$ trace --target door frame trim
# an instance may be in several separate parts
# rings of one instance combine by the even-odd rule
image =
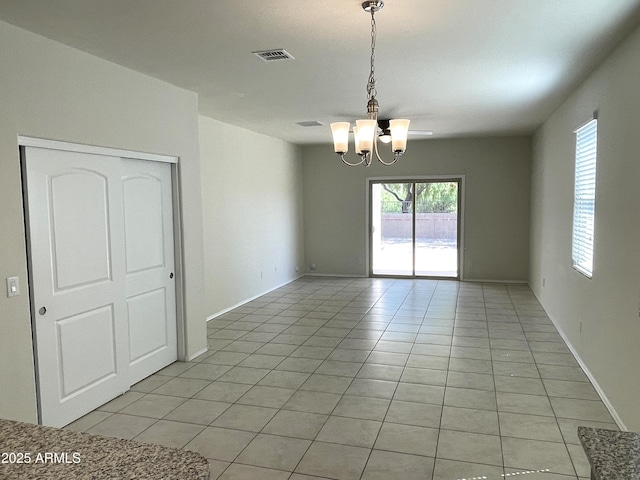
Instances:
[[[144,160],[153,161],[176,164],[179,163],[179,157],[159,154],[118,149],[108,147],[104,147],[53,140],[19,135],[18,140],[19,147],[36,147],[54,150],[59,150],[116,157],[127,158],[137,160]]]
[[[21,168],[24,173],[26,158],[22,152],[24,147],[35,147],[53,150],[59,150],[124,158],[134,160],[142,160],[166,163],[171,164],[173,217],[174,263],[175,269],[177,353],[178,360],[186,361],[186,331],[184,303],[183,246],[182,237],[183,233],[181,213],[180,166],[179,157],[175,156],[89,145],[18,135]],[[26,178],[23,174],[23,208],[27,209]],[[30,262],[30,253],[29,248],[30,242],[29,237],[25,238],[29,260]],[[31,303],[32,291],[31,278],[29,278],[29,300]],[[24,215],[29,215],[27,210]]]
[[[451,174],[449,175],[420,175],[386,176],[368,177],[365,179],[366,183],[365,218],[366,231],[365,246],[365,268],[367,277],[373,277],[371,269],[372,268],[371,233],[371,184],[376,183],[387,182],[391,183],[414,182],[444,181],[448,180],[460,182],[459,201],[458,236],[459,234],[458,253],[458,281],[464,281],[464,254],[465,250],[464,243],[464,227],[466,178],[465,174]]]

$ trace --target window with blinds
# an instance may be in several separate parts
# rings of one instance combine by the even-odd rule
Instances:
[[[597,149],[597,118],[590,121],[575,131],[576,137],[575,180],[572,249],[572,266],[581,273],[591,278],[593,273],[593,259],[596,173]]]

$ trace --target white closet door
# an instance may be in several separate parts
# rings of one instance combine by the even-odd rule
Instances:
[[[124,301],[124,239],[122,198],[118,159],[102,156],[27,147],[27,178],[32,275],[34,320],[41,420],[44,425],[63,426],[120,394],[128,390],[128,335],[126,323],[126,305]]]
[[[27,192],[34,329],[41,422],[46,425],[63,426],[128,390],[130,386],[177,359],[176,320],[171,165],[164,163],[32,147],[26,147]]]
[[[123,164],[122,177],[125,233],[126,273],[126,294],[129,334],[129,376],[131,384],[138,382],[177,359],[177,347],[172,200],[171,166],[165,163],[131,160],[125,160]]]

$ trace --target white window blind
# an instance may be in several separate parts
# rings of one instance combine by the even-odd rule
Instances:
[[[594,222],[595,210],[595,193],[597,149],[597,118],[590,121],[575,131],[576,139],[574,208],[572,246],[572,265],[578,271],[591,278],[593,273]]]

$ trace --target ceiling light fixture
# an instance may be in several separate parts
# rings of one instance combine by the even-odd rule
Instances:
[[[376,99],[375,60],[376,29],[375,14],[383,8],[384,3],[380,0],[369,0],[362,3],[363,10],[371,13],[371,44],[370,73],[366,88],[368,100],[367,109],[367,119],[357,120],[356,125],[353,129],[355,148],[356,153],[360,156],[360,161],[355,163],[348,162],[345,157],[348,151],[348,146],[350,122],[337,122],[331,124],[335,151],[346,165],[353,166],[363,165],[370,166],[374,152],[379,161],[384,165],[393,165],[405,151],[410,120],[405,119],[383,120],[378,120],[379,105]],[[379,156],[377,139],[385,143],[391,142],[394,157],[392,161],[386,162]]]

